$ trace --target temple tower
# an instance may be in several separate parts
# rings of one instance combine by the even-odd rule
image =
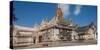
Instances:
[[[63,14],[59,4],[58,5],[57,7],[55,19],[57,24],[59,24],[63,19]]]

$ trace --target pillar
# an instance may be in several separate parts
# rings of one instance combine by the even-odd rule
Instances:
[[[36,33],[35,44],[38,44],[39,40],[39,36],[38,33]]]

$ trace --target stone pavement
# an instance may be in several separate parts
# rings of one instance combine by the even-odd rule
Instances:
[[[14,47],[17,48],[25,48],[23,49],[28,48],[38,48],[51,47],[64,46],[70,46],[83,45],[88,45],[97,44],[97,41],[95,40],[87,40],[83,41],[61,41],[49,42],[44,42],[36,44],[33,44],[29,46],[25,47]]]

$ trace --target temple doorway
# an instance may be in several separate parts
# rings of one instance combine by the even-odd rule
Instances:
[[[39,36],[39,43],[42,42],[42,36]]]
[[[33,42],[35,45],[36,41],[36,37],[33,38]]]

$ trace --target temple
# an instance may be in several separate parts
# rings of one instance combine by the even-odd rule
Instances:
[[[61,9],[59,5],[58,5],[55,12],[55,15],[50,21],[45,17],[40,24],[41,25],[35,24],[34,27],[31,28],[17,25],[14,24],[13,27],[13,31],[12,31],[10,36],[11,40],[10,38],[11,42],[11,47],[14,48],[18,47],[19,46],[28,46],[32,45],[36,47],[37,45],[45,42],[49,42],[62,41],[71,41],[86,40],[92,40],[90,39],[95,40],[97,39],[96,31],[96,27],[94,23],[91,23],[86,26],[81,27],[77,27],[75,24],[74,25],[72,21],[68,19],[64,19],[62,10]]]

